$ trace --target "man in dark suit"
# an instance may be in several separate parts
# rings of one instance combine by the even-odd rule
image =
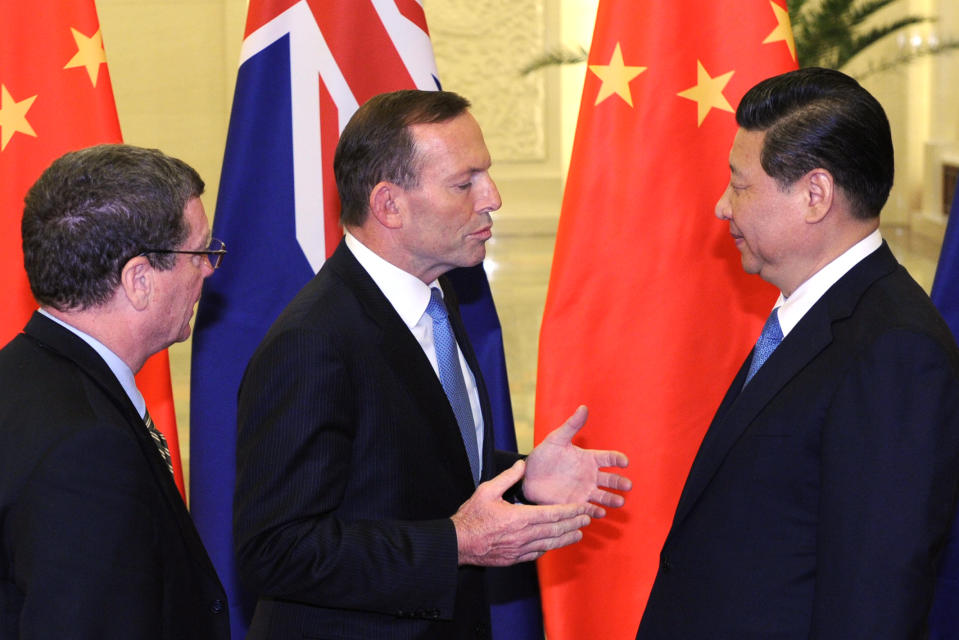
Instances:
[[[316,276],[282,313],[252,358],[240,388],[235,535],[241,575],[259,598],[250,633],[251,638],[489,638],[490,623],[483,568],[533,560],[548,550],[579,541],[582,527],[624,499],[604,488],[629,489],[629,480],[599,468],[627,465],[622,453],[580,450],[569,442],[587,417],[582,407],[523,461],[515,454],[494,451],[486,390],[444,273],[453,267],[477,265],[482,259],[500,197],[488,172],[491,162],[482,134],[463,97],[447,92],[402,91],[375,97],[360,108],[343,131],[334,160],[346,237]],[[525,505],[503,499],[521,488]]]
[[[225,594],[173,480],[165,441],[152,425],[133,377],[150,355],[189,337],[192,313],[203,283],[219,262],[223,247],[210,247],[209,227],[200,198],[204,185],[197,173],[183,162],[156,151],[121,145],[103,145],[69,153],[54,162],[28,191],[22,224],[24,263],[31,288],[40,306],[22,332],[0,351],[0,617],[0,638],[46,638],[196,640],[225,639],[230,636]]]
[[[837,71],[807,68],[765,80],[746,93],[736,113],[739,129],[730,153],[731,179],[716,208],[741,251],[743,268],[777,286],[782,294],[752,354],[747,358],[718,409],[694,461],[681,496],[637,638],[782,639],[902,639],[923,637],[939,555],[955,508],[959,478],[959,353],[948,329],[923,291],[897,262],[879,235],[879,215],[893,181],[893,152],[888,121],[879,103],[851,78]]]

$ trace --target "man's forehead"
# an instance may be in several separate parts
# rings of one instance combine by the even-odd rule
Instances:
[[[758,160],[762,150],[765,133],[764,131],[752,131],[741,128],[738,129],[729,153],[729,160],[730,168],[734,170],[742,170],[742,165],[754,158]]]
[[[205,246],[208,244],[211,237],[211,232],[210,228],[201,199],[197,196],[188,200],[184,208],[184,218],[189,230],[188,235],[187,242],[195,242],[198,240]]]
[[[485,171],[489,168],[491,161],[478,125],[467,111],[455,118],[441,122],[412,125],[411,130],[416,147],[419,166],[424,169],[434,170],[449,176]]]

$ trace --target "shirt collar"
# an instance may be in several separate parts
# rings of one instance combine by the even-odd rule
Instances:
[[[428,285],[418,278],[390,263],[368,248],[354,236],[346,231],[345,242],[347,247],[361,265],[365,269],[408,327],[413,328],[424,314],[430,299],[430,289],[433,285],[439,288],[437,279]]]
[[[55,317],[41,308],[39,313],[60,325],[84,341],[100,355],[119,382],[139,414],[143,417],[146,411],[146,405],[143,396],[136,387],[134,373],[123,360],[101,342],[95,338],[71,325]]]
[[[857,264],[876,250],[882,245],[881,232],[877,229],[851,247],[804,282],[787,299],[781,294],[774,307],[779,309],[778,318],[784,336],[789,333],[816,302],[840,279]]]

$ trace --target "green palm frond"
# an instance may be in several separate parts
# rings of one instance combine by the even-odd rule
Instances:
[[[850,7],[848,13],[848,24],[854,27],[859,25],[882,9],[893,4],[898,0],[866,0],[855,6]]]
[[[921,58],[959,50],[959,39],[948,39],[931,44],[924,44],[899,54],[891,58],[870,61],[864,71],[857,72],[856,76],[860,81],[868,77],[900,66]]]
[[[823,0],[817,5],[793,0],[789,5],[790,17],[793,25],[798,57],[800,66],[821,66],[840,69],[856,56],[878,41],[907,27],[932,21],[930,17],[909,15],[868,28],[863,27],[880,11],[894,4],[898,0]],[[902,62],[892,62],[892,66],[906,62],[905,55],[896,58]]]
[[[886,24],[872,28],[860,34],[854,35],[848,53],[849,55],[839,61],[839,66],[843,65],[851,58],[879,40],[889,35],[897,32],[906,27],[932,21],[932,19],[915,16],[908,16]]]
[[[527,75],[532,72],[541,68],[554,65],[574,64],[587,61],[588,53],[581,45],[576,49],[572,49],[564,47],[555,48],[534,59],[522,67],[519,72],[523,75]]]

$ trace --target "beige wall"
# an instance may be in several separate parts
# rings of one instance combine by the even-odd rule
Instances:
[[[212,215],[226,134],[246,9],[246,0],[96,0],[124,141],[132,144],[157,147],[188,162],[200,171],[209,186],[205,204]]]

